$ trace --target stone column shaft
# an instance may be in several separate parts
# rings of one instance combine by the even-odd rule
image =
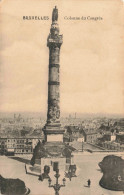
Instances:
[[[63,42],[63,38],[62,35],[59,35],[59,27],[57,22],[58,18],[58,9],[55,7],[53,10],[52,18],[52,22],[51,26],[50,33],[47,40],[47,45],[49,48],[49,69],[48,88],[48,104],[47,117],[47,121],[45,126],[43,130],[45,135],[45,141],[51,142],[56,141],[63,142],[63,136],[64,130],[61,126],[60,121],[60,91],[59,86],[60,88],[59,72],[60,64],[59,66],[60,50],[61,46]]]
[[[49,73],[48,90],[48,104],[47,121],[47,125],[57,126],[59,125],[60,127],[60,94],[59,87],[60,83],[59,78],[59,60],[60,48],[56,47],[54,48],[49,48]]]

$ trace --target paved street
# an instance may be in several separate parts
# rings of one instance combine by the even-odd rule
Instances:
[[[102,175],[102,174],[99,169],[98,164],[103,158],[105,156],[111,153],[93,153],[83,152],[85,153],[80,153],[75,155],[74,157],[74,161],[77,166],[77,177],[71,179],[73,180],[69,181],[69,179],[66,179],[66,187],[61,188],[60,191],[60,195],[76,195],[74,194],[81,195],[123,195],[123,192],[119,192],[111,191],[104,189],[99,186],[99,181]],[[22,179],[25,183],[27,187],[29,187],[31,191],[30,195],[54,195],[54,191],[53,189],[48,187],[48,182],[49,181],[45,180],[42,182],[38,180],[38,177],[30,175],[25,175],[25,170],[24,163],[18,161],[4,156],[0,156],[0,173],[3,177],[14,178],[18,178]],[[90,177],[91,182],[91,186],[90,188],[86,187],[87,185],[87,181]],[[60,183],[61,183],[61,178],[59,179]]]

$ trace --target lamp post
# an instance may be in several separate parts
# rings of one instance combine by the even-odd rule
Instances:
[[[62,181],[63,181],[63,184],[59,184],[58,181],[59,176],[60,178],[59,169],[57,169],[56,172],[56,174],[54,175],[56,179],[56,183],[53,185],[51,185],[52,180],[51,179],[50,177],[48,181],[49,183],[49,187],[50,187],[54,188],[55,192],[55,195],[59,195],[59,191],[61,187],[65,187],[65,183],[66,179],[64,177]]]

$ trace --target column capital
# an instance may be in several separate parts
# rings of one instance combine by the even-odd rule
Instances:
[[[63,42],[63,36],[61,35],[57,35],[53,37],[52,37],[50,33],[47,40],[47,45],[49,48],[53,48],[57,47],[60,48]]]

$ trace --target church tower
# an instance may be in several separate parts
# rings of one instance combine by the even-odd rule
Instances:
[[[59,35],[58,15],[58,10],[56,6],[54,7],[52,14],[52,22],[51,26],[50,33],[47,40],[47,45],[49,48],[49,68],[48,87],[48,103],[47,120],[46,124],[43,130],[44,132],[45,138],[45,142],[63,142],[63,137],[64,129],[62,129],[60,121],[60,81],[59,77],[60,71],[60,63],[59,65],[60,59],[60,49],[63,42],[63,38],[62,35]]]

